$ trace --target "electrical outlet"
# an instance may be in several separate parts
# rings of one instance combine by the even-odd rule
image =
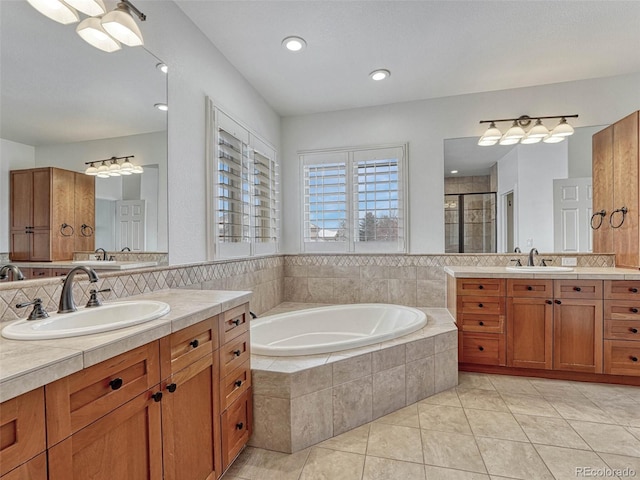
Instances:
[[[563,257],[561,261],[561,265],[564,266],[577,266],[577,258],[575,257]]]

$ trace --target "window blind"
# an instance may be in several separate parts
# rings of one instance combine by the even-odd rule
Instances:
[[[265,154],[254,150],[253,155],[253,216],[254,240],[259,243],[276,243],[278,236],[277,214],[278,210],[277,199],[277,192],[279,184],[277,174],[276,162]]]
[[[348,236],[347,219],[347,166],[345,162],[336,163],[321,163],[304,165],[304,194],[305,198],[304,241],[311,242],[344,241]]]

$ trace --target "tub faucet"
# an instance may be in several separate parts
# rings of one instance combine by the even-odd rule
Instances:
[[[3,280],[7,278],[8,271],[13,271],[14,280],[24,280],[25,278],[23,274],[19,268],[15,265],[11,264],[6,264],[0,268],[0,280]]]
[[[527,266],[533,266],[535,265],[534,260],[534,255],[538,255],[539,253],[537,249],[536,248],[532,248],[530,251],[528,261]]]
[[[102,260],[105,261],[107,260],[107,253],[105,249],[103,248],[97,248],[94,253],[99,254],[97,253],[102,252]],[[99,256],[97,255],[96,254],[96,259],[100,260]]]
[[[84,272],[89,276],[89,280],[92,284],[98,281],[98,277],[96,273],[93,269],[82,266],[77,266],[68,272],[64,280],[59,304],[58,313],[69,313],[77,310],[77,308],[73,298],[73,279],[76,274],[80,272]]]

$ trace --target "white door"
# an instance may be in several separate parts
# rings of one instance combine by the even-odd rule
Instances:
[[[554,227],[554,252],[592,252],[592,232],[590,226],[590,221],[592,213],[592,177],[583,178],[555,179],[553,185],[554,199],[553,203]]]
[[[145,232],[146,228],[145,221],[145,217],[146,209],[145,200],[126,200],[126,201],[116,201],[116,248],[120,250],[125,247],[129,247],[133,251],[145,251]]]

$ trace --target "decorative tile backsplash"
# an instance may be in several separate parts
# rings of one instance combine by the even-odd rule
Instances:
[[[100,272],[98,284],[90,286],[86,279],[74,283],[74,297],[79,306],[87,302],[90,288],[112,288],[103,296],[106,301],[169,288],[182,288],[212,290],[250,290],[254,293],[250,308],[258,315],[285,301],[327,303],[391,303],[422,307],[442,307],[446,305],[446,287],[445,266],[481,266],[508,265],[511,259],[518,258],[526,262],[526,254],[456,254],[452,255],[283,255],[176,266],[163,266],[137,270],[133,272]],[[47,311],[56,311],[62,287],[62,281],[59,277],[0,284],[0,322],[25,317],[29,309],[16,309],[15,304],[42,297]],[[614,255],[573,254],[566,256],[577,257],[579,267],[614,267]],[[561,263],[561,255],[543,255],[557,265]]]
[[[157,262],[158,266],[168,266],[168,254],[165,252],[131,252],[127,251],[123,252],[119,251],[107,251],[107,258],[113,257],[116,261],[127,262],[133,261],[136,262]],[[94,260],[96,257],[96,252],[74,252],[73,260]]]

